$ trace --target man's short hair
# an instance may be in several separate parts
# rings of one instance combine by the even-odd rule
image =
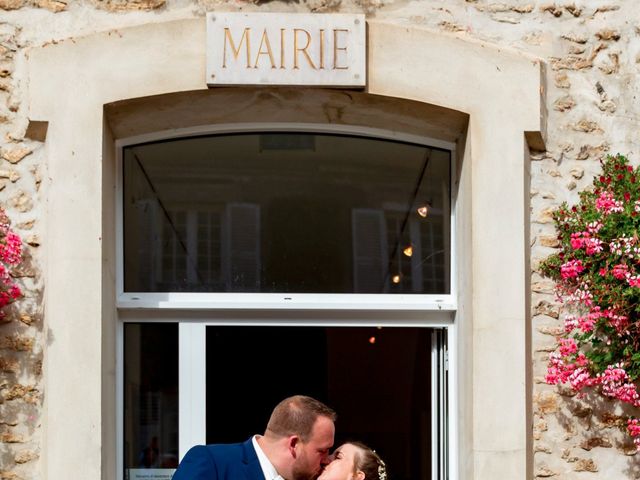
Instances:
[[[297,395],[282,400],[274,409],[267,425],[266,434],[271,434],[279,437],[283,437],[293,435],[298,435],[304,443],[310,439],[313,427],[318,417],[322,416],[326,417],[335,422],[337,417],[336,412],[325,404],[311,397],[301,395]]]

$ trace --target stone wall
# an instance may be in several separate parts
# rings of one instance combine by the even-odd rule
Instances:
[[[27,296],[14,307],[0,328],[0,479],[42,479],[39,465],[43,391],[42,353],[47,342],[46,320],[41,316],[43,288],[39,267],[47,261],[39,252],[40,242],[46,243],[46,146],[38,129],[28,128],[25,60],[29,47],[132,25],[201,16],[208,10],[363,12],[375,18],[396,18],[467,39],[475,39],[540,57],[547,63],[548,140],[546,152],[533,152],[531,168],[531,214],[534,400],[534,422],[535,476],[541,478],[578,479],[640,478],[640,464],[630,442],[621,431],[620,418],[606,413],[596,399],[577,399],[567,392],[543,384],[548,353],[562,327],[560,306],[555,301],[552,283],[538,275],[537,264],[558,246],[549,211],[563,201],[576,202],[578,190],[588,186],[599,167],[598,158],[607,153],[625,153],[635,165],[640,162],[637,139],[640,109],[636,100],[640,85],[636,80],[640,63],[640,17],[635,0],[612,1],[540,2],[511,0],[502,2],[450,0],[309,0],[305,2],[197,0],[93,0],[81,1],[37,0],[0,0],[0,201],[27,244],[27,260],[15,273],[22,281]]]

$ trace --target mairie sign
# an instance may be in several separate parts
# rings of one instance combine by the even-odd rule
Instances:
[[[296,85],[340,87],[364,87],[366,82],[366,30],[364,14],[292,14],[270,13],[225,13],[209,12],[207,16],[207,84],[211,86],[224,85]]]

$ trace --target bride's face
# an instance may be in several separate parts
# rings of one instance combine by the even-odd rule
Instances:
[[[358,451],[358,447],[347,443],[336,449],[333,455],[333,459],[330,464],[326,466],[324,470],[317,480],[352,480],[355,476],[354,471],[355,455]]]

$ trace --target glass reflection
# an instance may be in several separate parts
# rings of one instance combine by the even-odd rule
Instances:
[[[130,292],[173,291],[215,292],[350,293],[448,293],[450,260],[450,152],[413,144],[371,138],[323,134],[263,133],[207,136],[131,146],[124,149],[124,198],[125,290]]]
[[[136,480],[152,478],[169,480],[178,464],[178,324],[140,324],[126,323],[124,327],[124,383],[125,479]]]

